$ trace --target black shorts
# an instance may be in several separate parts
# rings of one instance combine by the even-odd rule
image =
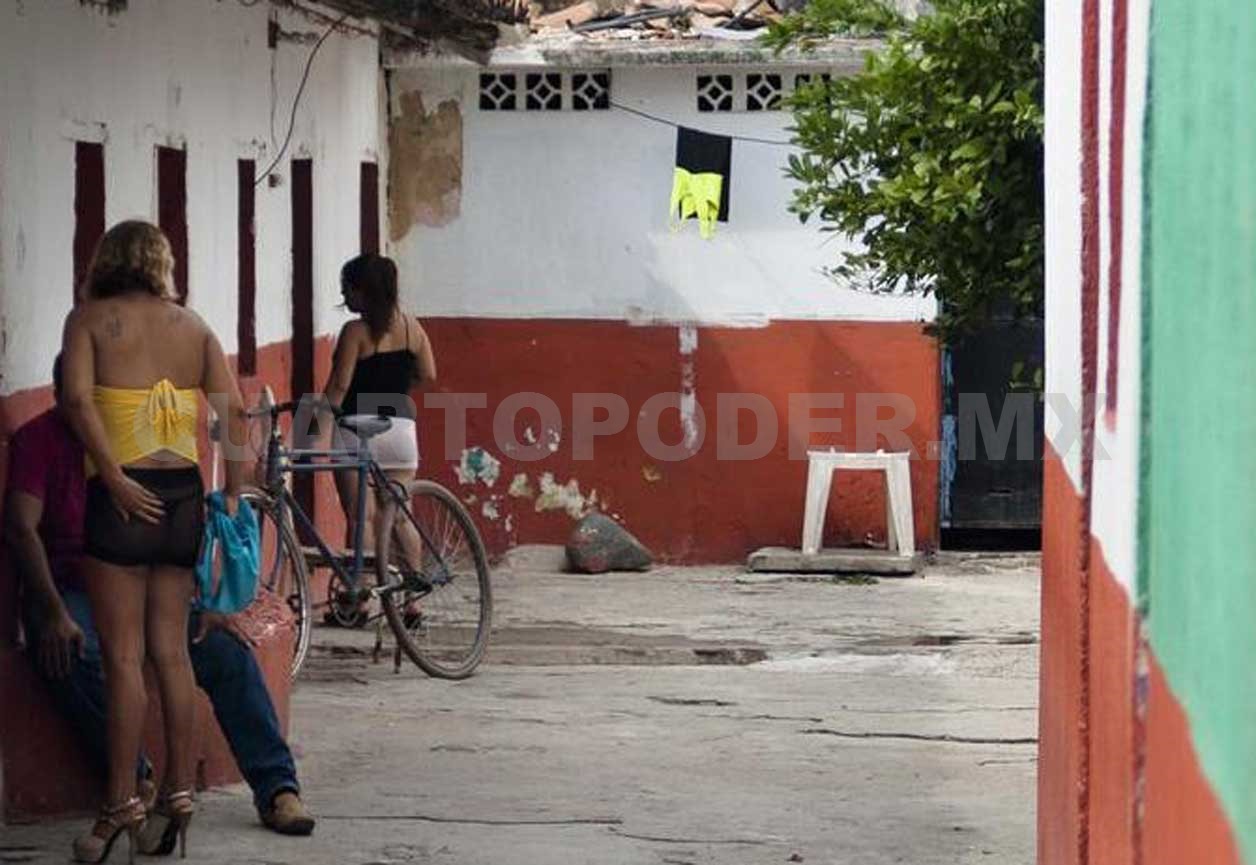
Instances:
[[[204,485],[198,468],[190,466],[182,469],[155,469],[123,468],[127,476],[148,489],[164,502],[164,516],[158,524],[152,524],[134,517],[127,521],[118,513],[106,487],[98,476],[88,480],[86,494],[85,551],[87,555],[107,563],[124,566],[164,565],[190,568],[195,566],[199,555],[205,523]]]

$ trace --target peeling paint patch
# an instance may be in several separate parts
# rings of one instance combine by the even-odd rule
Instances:
[[[463,450],[460,463],[455,469],[460,483],[464,485],[473,484],[478,480],[488,487],[492,487],[500,476],[501,462],[480,446]]]
[[[696,392],[693,382],[692,369],[683,381],[679,407],[684,435],[683,441],[686,449],[693,453],[697,450],[699,431],[696,419]]]
[[[654,327],[693,326],[691,319],[680,319],[674,316],[667,316],[638,305],[627,305],[624,309],[623,317],[626,324],[635,327]],[[704,326],[716,326],[724,328],[761,329],[770,326],[773,320],[770,316],[760,313],[741,313],[704,317],[701,321]]]
[[[662,475],[659,469],[654,464],[644,464],[641,468],[641,474],[643,479],[648,483],[656,483],[662,479]]]
[[[500,517],[500,513],[498,507],[498,501],[497,497],[492,497],[484,502],[481,508],[481,514],[491,521],[497,521]]]
[[[561,441],[561,433],[556,429],[551,428],[547,430],[547,448],[552,453],[556,453],[559,449]]]
[[[508,490],[508,495],[515,498],[533,498],[536,494],[526,473],[519,473],[514,476]]]
[[[537,437],[535,432],[531,426],[525,428],[523,436],[525,443],[530,445],[537,443]]]
[[[540,494],[535,501],[535,510],[539,512],[555,510],[563,510],[573,518],[580,518],[592,509],[597,500],[595,491],[587,497],[581,493],[578,481],[573,478],[563,485],[557,484],[552,473],[546,472],[540,477]]]
[[[404,238],[415,225],[439,227],[449,224],[460,215],[463,159],[463,123],[459,102],[453,99],[443,100],[431,114],[426,111],[421,92],[414,90],[401,93],[389,130],[390,161],[389,214],[390,237],[394,242]]]
[[[685,356],[691,355],[696,351],[698,343],[698,328],[692,324],[686,324],[680,326],[678,330],[680,355]]]
[[[696,351],[698,342],[698,331],[696,325],[683,325],[678,329],[680,354],[682,358],[682,376],[679,407],[683,434],[683,443],[690,452],[696,451],[699,438],[699,430],[696,418],[697,409],[696,392],[696,370],[693,356]]]

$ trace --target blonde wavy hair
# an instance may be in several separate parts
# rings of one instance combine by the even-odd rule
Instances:
[[[102,236],[95,250],[81,294],[85,299],[101,299],[134,292],[146,292],[164,299],[176,299],[173,283],[174,257],[170,243],[160,228],[142,220],[128,220],[115,225]]]

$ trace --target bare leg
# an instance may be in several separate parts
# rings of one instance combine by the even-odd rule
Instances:
[[[358,475],[356,471],[336,471],[334,477],[337,492],[346,520],[346,526],[345,547],[351,547],[353,541],[358,499]],[[369,549],[373,543],[373,534],[369,537],[364,536],[364,545]],[[368,500],[367,507],[368,520],[372,519],[372,502]]]
[[[154,665],[161,697],[167,755],[162,789],[167,793],[190,790],[194,782],[194,762],[193,737],[196,687],[187,647],[187,624],[193,589],[193,577],[190,569],[167,566],[154,567],[148,591],[147,616],[147,652]]]
[[[145,634],[145,609],[149,568],[116,566],[87,557],[84,563],[85,580],[94,618],[99,632],[107,692],[108,777],[107,786],[107,803],[114,804],[124,802],[136,793],[135,769],[140,754],[147,699],[143,673]]]
[[[395,558],[389,561],[399,561],[414,571],[421,570],[423,554],[422,540],[412,523],[402,515],[398,515],[394,522],[393,537]],[[407,486],[415,479],[416,473],[412,468],[401,470],[390,470],[385,472],[389,480]],[[378,515],[373,519],[374,534],[378,534],[380,528]]]
[[[359,483],[357,470],[337,471],[334,475],[337,492],[346,520],[346,533],[345,544],[346,548],[352,548],[357,515]],[[366,517],[365,526],[367,530],[363,535],[363,550],[369,553],[374,549],[375,532],[370,530],[376,525],[377,506],[374,497],[368,496],[366,504]]]

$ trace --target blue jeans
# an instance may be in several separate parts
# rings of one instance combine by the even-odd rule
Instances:
[[[233,636],[213,628],[201,642],[190,644],[189,651],[197,685],[208,695],[216,717],[244,777],[253,792],[256,808],[265,811],[279,792],[299,792],[294,760],[282,732],[262,674],[251,651]],[[50,680],[36,663],[56,703],[77,732],[94,765],[103,776],[107,770],[106,694],[98,633],[95,628],[86,593],[63,591],[66,609],[85,635],[84,650],[67,677]],[[27,645],[36,646],[39,636],[27,621]],[[188,632],[196,633],[195,613]],[[151,764],[141,758],[141,772]]]

